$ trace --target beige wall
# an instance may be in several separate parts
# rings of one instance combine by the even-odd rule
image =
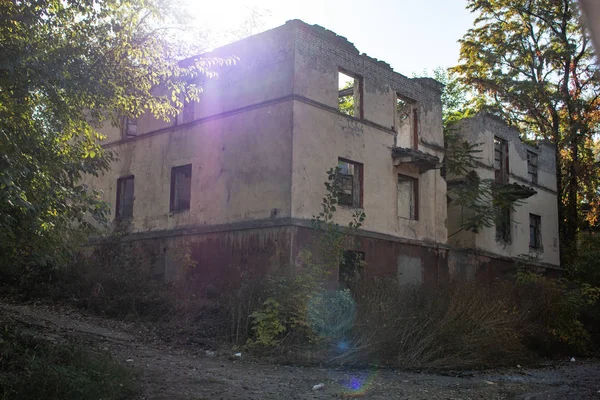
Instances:
[[[135,195],[133,225],[133,232],[179,228],[200,225],[220,224],[251,219],[270,218],[275,208],[277,217],[290,216],[291,103],[282,103],[195,125],[182,126],[169,132],[148,136],[116,145],[112,149],[117,153],[118,161],[114,162],[110,171],[100,178],[89,178],[86,183],[104,191],[104,200],[108,201],[114,210],[116,199],[116,182],[120,176],[135,175]],[[190,210],[178,213],[169,213],[171,167],[192,163],[192,190]]]
[[[476,234],[464,231],[458,234],[452,234],[460,230],[462,210],[450,207],[448,223],[449,243],[466,248],[476,248],[504,256],[533,258],[538,261],[555,265],[560,265],[558,230],[558,208],[557,203],[554,147],[546,143],[540,143],[537,147],[525,144],[520,140],[518,131],[505,125],[492,116],[481,114],[473,118],[462,122],[459,129],[462,137],[470,142],[479,144],[480,165],[476,171],[481,179],[494,179],[493,161],[494,153],[494,136],[498,136],[508,141],[509,153],[509,183],[516,183],[532,187],[537,193],[516,206],[512,214],[511,239],[510,243],[501,243],[496,240],[496,227],[485,228]],[[529,249],[529,213],[541,216],[542,251]],[[538,156],[538,185],[528,181],[526,150],[534,151]]]
[[[132,232],[145,232],[287,217],[308,220],[320,211],[327,171],[341,157],[364,163],[364,209],[367,215],[366,230],[432,243],[446,243],[446,187],[438,169],[422,174],[412,165],[394,166],[391,151],[395,143],[402,141],[392,129],[395,124],[395,94],[414,100],[419,113],[419,149],[443,158],[441,119],[440,86],[432,80],[409,79],[394,72],[385,64],[359,54],[353,46],[333,42],[311,34],[304,25],[293,23],[219,49],[215,54],[239,56],[240,60],[236,66],[224,68],[217,80],[207,80],[200,102],[194,108],[194,122],[184,124],[181,116],[168,123],[144,115],[138,122],[138,137],[121,141],[119,128],[106,128],[109,146],[118,156],[109,173],[97,179],[89,178],[86,182],[104,191],[104,199],[115,207],[117,178],[130,175],[135,175],[135,198]],[[360,121],[337,112],[339,67],[363,77],[364,120]],[[190,210],[179,213],[169,213],[171,167],[192,163],[192,193]],[[419,221],[397,218],[397,177],[399,173],[417,178],[419,182]],[[340,223],[347,224],[352,210],[341,209],[338,216]]]

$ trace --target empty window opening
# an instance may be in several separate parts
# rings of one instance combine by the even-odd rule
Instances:
[[[359,118],[362,118],[362,77],[351,75],[349,73],[340,71],[338,73],[338,110],[347,115]]]
[[[508,144],[506,140],[498,137],[494,137],[494,159],[495,181],[498,183],[508,183]]]
[[[363,168],[362,170],[362,164],[339,158],[338,161],[338,168],[340,169],[341,181],[341,193],[338,199],[338,204],[357,208],[362,207]]]
[[[397,198],[397,207],[398,217],[411,220],[418,220],[418,180],[414,178],[402,175],[398,175]]]
[[[117,181],[117,197],[115,214],[117,219],[127,219],[133,217],[134,191],[134,176],[129,176],[127,177],[119,178]]]
[[[124,138],[134,137],[137,136],[138,126],[138,120],[137,118],[129,117],[125,117],[124,119],[123,130],[123,134]]]
[[[395,116],[395,123],[394,128],[397,133],[397,138],[396,145],[399,147],[411,148],[418,149],[418,113],[416,103],[412,100],[406,98],[397,93],[396,93]]]
[[[533,214],[529,214],[530,238],[529,247],[533,249],[541,249],[541,216]]]
[[[511,239],[511,212],[510,208],[503,208],[497,211],[495,224],[496,228],[496,240],[503,243],[510,243]]]
[[[529,181],[534,184],[538,184],[538,156],[535,152],[527,151],[527,159],[528,173]]]
[[[191,164],[175,167],[173,166],[171,176],[171,188],[170,211],[181,211],[190,209],[191,189],[191,184],[192,168]]]
[[[358,251],[344,251],[343,255],[340,261],[338,280],[340,287],[347,288],[350,286],[351,282],[361,278],[364,269],[365,261],[365,253]]]

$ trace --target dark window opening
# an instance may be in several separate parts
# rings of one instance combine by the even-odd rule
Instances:
[[[529,225],[530,236],[529,247],[533,249],[541,249],[541,216],[533,214],[529,214]]]
[[[527,161],[528,173],[529,181],[533,183],[533,184],[537,184],[538,182],[538,156],[537,154],[530,151],[527,151]]]
[[[496,226],[496,240],[500,242],[507,243],[511,242],[511,210],[508,208],[503,208],[497,212],[495,224]]]
[[[396,143],[398,147],[412,148],[417,149],[418,147],[418,112],[415,101],[405,98],[396,92],[396,111],[395,124],[394,128],[397,133],[397,141]]]
[[[508,183],[508,144],[506,140],[494,136],[494,159],[495,181],[498,183]]]
[[[115,214],[117,219],[121,220],[131,218],[133,215],[134,193],[134,179],[133,175],[128,177],[124,177],[117,180],[117,197]]]
[[[398,175],[397,198],[397,207],[398,217],[413,220],[418,220],[418,179],[402,175]]]
[[[365,253],[358,251],[344,251],[339,267],[338,281],[341,288],[348,288],[352,281],[359,280],[363,273],[365,262]]]
[[[171,188],[170,211],[181,211],[190,209],[191,189],[191,184],[192,168],[191,164],[182,166],[174,167],[173,166],[171,176]]]
[[[123,132],[123,134],[125,138],[138,136],[137,135],[138,123],[138,118],[126,117],[124,119]]]
[[[338,168],[340,169],[341,181],[341,194],[338,199],[338,204],[357,208],[362,207],[363,168],[362,170],[362,164],[339,158],[338,161]]]
[[[344,114],[359,118],[363,118],[362,95],[362,77],[356,76],[340,70],[338,73],[338,110]]]

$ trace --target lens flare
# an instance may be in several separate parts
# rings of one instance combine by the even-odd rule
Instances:
[[[343,393],[344,397],[350,398],[351,397],[359,397],[365,395],[372,385],[377,374],[377,370],[373,370],[368,372],[354,374],[350,376],[348,380],[341,383],[344,388]]]

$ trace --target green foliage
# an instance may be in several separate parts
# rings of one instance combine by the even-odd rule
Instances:
[[[517,276],[517,282],[523,292],[521,307],[528,309],[528,318],[532,323],[528,338],[530,345],[539,351],[548,353],[568,351],[582,353],[589,349],[591,336],[581,318],[583,313],[597,305],[600,297],[600,288],[595,288],[587,284],[578,285],[563,279],[552,279],[527,271],[521,271]]]
[[[35,400],[39,399],[58,400],[102,399],[107,400],[116,399],[133,398],[137,392],[131,371],[107,356],[85,351],[80,347],[63,344],[53,344],[24,331],[20,328],[6,323],[0,330],[0,400]]]
[[[561,256],[573,256],[571,250],[584,217],[593,224],[599,221],[595,214],[599,209],[593,205],[598,204],[600,180],[593,154],[593,138],[598,129],[600,110],[600,74],[587,31],[583,28],[577,2],[573,0],[500,0],[496,1],[469,0],[466,7],[476,15],[474,27],[467,32],[461,40],[460,64],[453,68],[462,83],[470,86],[486,97],[494,112],[508,122],[516,126],[530,138],[547,139],[556,146],[558,191],[561,199],[559,210]],[[581,203],[593,206],[584,213],[580,208]]]
[[[279,342],[280,333],[281,334],[286,331],[286,327],[283,324],[280,318],[280,304],[272,297],[266,300],[260,310],[250,314],[254,321],[252,329],[254,335],[252,341],[248,340],[250,345],[257,345],[265,347],[275,347]]]
[[[328,178],[325,184],[326,191],[322,201],[322,211],[317,215],[313,216],[312,223],[318,237],[313,244],[316,253],[305,250],[301,251],[300,257],[301,265],[290,276],[278,275],[269,277],[267,287],[268,297],[261,308],[253,313],[252,330],[255,336],[247,341],[249,346],[275,347],[280,344],[285,332],[287,338],[307,342],[319,339],[320,324],[315,321],[325,312],[316,307],[317,303],[323,305],[323,299],[317,301],[323,294],[323,283],[339,266],[344,256],[344,251],[354,247],[353,232],[361,227],[366,217],[362,209],[354,210],[348,228],[344,229],[334,222],[340,196],[343,195],[341,170],[338,166],[327,171]]]
[[[350,116],[354,116],[355,111],[354,96],[352,95],[345,95],[347,96],[338,97],[338,110],[343,113]],[[353,82],[347,82],[340,90],[352,88],[353,86]]]
[[[210,67],[232,60],[194,59],[184,68],[180,65],[181,47],[173,46],[167,25],[175,26],[165,2],[148,0],[75,1],[44,0],[40,1],[0,2],[0,40],[3,56],[0,66],[0,269],[18,277],[24,270],[46,266],[50,268],[64,264],[77,244],[88,236],[94,225],[106,222],[107,206],[100,201],[99,193],[80,184],[83,175],[97,175],[106,170],[114,156],[99,144],[103,137],[97,130],[104,124],[119,124],[123,116],[136,117],[147,111],[164,120],[176,116],[184,101],[197,99],[200,87],[193,81],[201,75],[211,75]],[[160,86],[163,90],[159,96],[154,90]]]

